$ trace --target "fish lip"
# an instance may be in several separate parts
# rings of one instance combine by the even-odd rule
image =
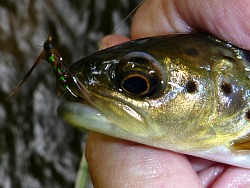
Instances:
[[[67,95],[64,99],[59,105],[57,110],[60,116],[60,111],[61,113],[63,109],[69,105],[76,104],[81,104],[84,108],[85,106],[89,108],[97,109],[94,104],[94,103],[92,102],[96,100],[94,96],[88,93],[88,97],[90,98],[87,99],[84,97],[78,95],[77,97],[72,97],[72,95],[68,96]]]
[[[65,109],[69,107],[72,108],[73,108],[73,105],[79,105],[77,106],[81,105],[83,109],[84,108],[88,108],[98,111],[100,114],[101,112],[99,110],[87,101],[83,99],[78,99],[80,100],[75,101],[77,100],[72,101],[66,100],[60,103],[57,109],[59,115],[61,115],[65,114]]]
[[[87,100],[83,97],[79,95],[77,95],[77,94],[73,96],[71,93],[65,93],[64,98],[61,103],[60,102],[58,109],[61,106],[65,105],[64,104],[69,102],[70,103],[74,102],[75,103],[80,103],[86,105],[93,106],[94,108],[93,101],[95,100],[93,96],[91,95],[88,96],[91,98],[91,101],[87,99]]]
[[[93,106],[93,102],[95,99],[95,98],[81,81],[76,77],[72,77],[73,80],[78,89],[79,92],[77,93],[75,93],[71,91],[76,98],[73,100],[75,100],[82,103],[87,103]]]
[[[57,110],[59,116],[60,116],[68,123],[74,127],[78,128],[82,130],[90,130],[98,132],[105,134],[107,134],[107,132],[101,127],[108,127],[109,130],[114,128],[114,126],[105,116],[101,111],[93,106],[86,103],[67,101],[63,101],[59,106]]]
[[[91,100],[87,100],[83,98],[80,97],[78,98],[77,99],[73,101],[69,101],[67,102],[72,102],[79,103],[84,105],[88,105],[90,108],[90,106],[94,108],[96,108],[93,103],[93,99],[94,101],[93,97],[91,97],[92,99]],[[66,101],[65,102],[66,104]]]
[[[83,100],[75,101],[70,101],[66,100],[59,104],[59,105],[57,109],[58,114],[61,116],[65,117],[66,114],[72,112],[69,110],[74,110],[74,112],[78,111],[76,110],[75,110],[78,106],[78,110],[79,112],[82,109],[87,108],[97,112],[98,113],[102,113],[99,110],[92,105],[87,102],[88,101]]]

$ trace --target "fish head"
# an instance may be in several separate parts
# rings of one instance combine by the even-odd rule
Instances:
[[[91,102],[86,102],[84,92],[78,89],[74,89],[81,100],[74,102],[66,102],[59,109],[59,113],[71,124],[77,127],[102,133],[108,135],[162,148],[224,162],[223,158],[228,155],[233,156],[237,152],[244,146],[248,147],[248,141],[250,129],[249,92],[248,53],[216,38],[206,34],[192,34],[188,35],[182,34],[147,38],[129,42],[100,51],[82,59],[70,67],[70,72],[86,90]],[[228,163],[243,166],[235,162],[239,159],[232,158]],[[250,155],[239,154],[239,157],[247,157],[250,161]]]

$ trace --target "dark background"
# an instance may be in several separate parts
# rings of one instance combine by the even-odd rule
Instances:
[[[105,35],[112,33],[115,27],[119,25],[122,21],[136,6],[141,0],[74,0],[70,1],[62,0],[58,1],[48,0],[6,0],[0,2],[0,187],[8,188],[16,187],[30,188],[51,187],[56,188],[73,187],[76,178],[76,174],[84,148],[86,136],[83,132],[67,125],[61,118],[57,116],[57,107],[61,99],[56,93],[56,88],[55,79],[49,64],[45,63],[40,64],[20,90],[10,100],[6,101],[5,98],[11,91],[22,79],[25,73],[27,72],[43,49],[42,46],[48,35],[52,34],[54,41],[54,45],[61,54],[67,64],[71,64],[80,58],[98,50],[98,41]],[[118,33],[128,35],[131,18],[119,28]]]

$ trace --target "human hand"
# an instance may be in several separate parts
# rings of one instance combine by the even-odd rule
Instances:
[[[250,187],[250,170],[231,166],[172,152],[143,145],[95,133],[90,133],[87,144],[86,152],[86,156],[89,166],[90,173],[95,187],[109,187],[107,188],[120,187],[190,187],[194,188],[199,187],[214,187],[218,188],[233,187]],[[249,1],[245,0],[238,1],[234,0],[229,1],[225,0],[212,0],[204,1],[190,0],[186,1],[180,0],[149,0],[144,3],[136,13],[131,30],[132,39],[150,36],[174,33],[187,33],[201,30],[209,32],[220,38],[231,42],[236,45],[250,50],[250,36],[248,33],[250,30],[250,25],[249,21],[250,15],[249,11],[250,7]],[[130,40],[122,36],[111,35],[103,39],[100,48],[104,48]]]

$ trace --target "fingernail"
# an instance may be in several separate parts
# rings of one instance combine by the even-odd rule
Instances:
[[[100,42],[99,43],[99,50],[102,50],[107,48],[108,47],[109,37],[110,36],[105,36],[107,37],[102,38]]]

